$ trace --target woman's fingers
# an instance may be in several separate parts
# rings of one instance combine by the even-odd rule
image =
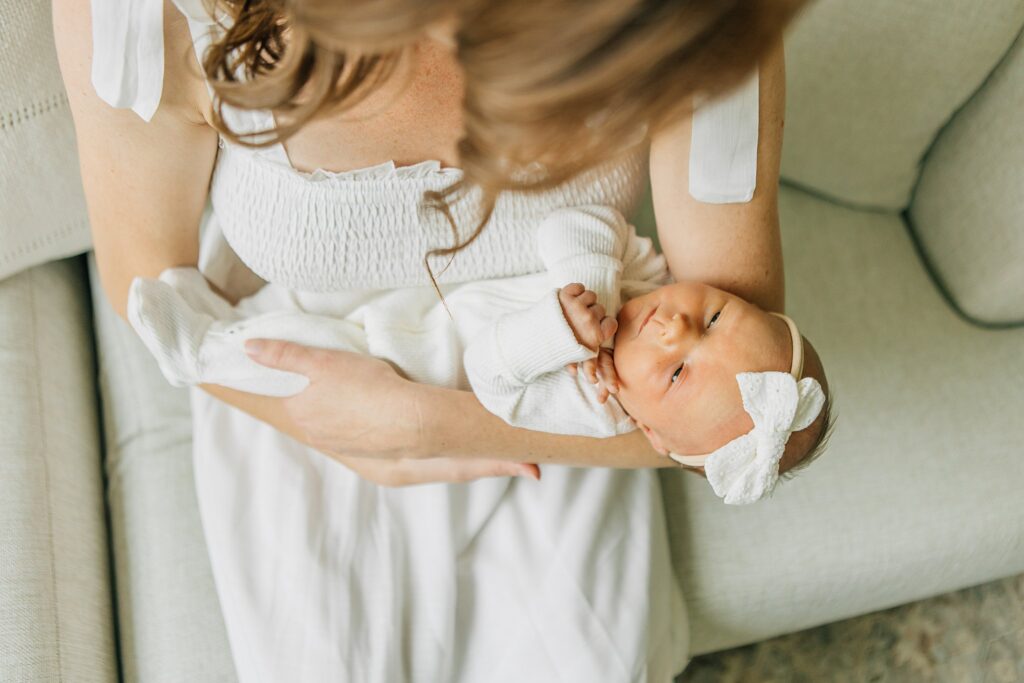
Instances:
[[[597,384],[599,380],[597,374],[597,363],[595,359],[589,359],[584,361],[583,368],[586,378],[593,384]]]
[[[438,458],[395,461],[391,462],[371,460],[365,463],[354,463],[351,461],[363,459],[349,459],[344,463],[365,478],[384,486],[401,487],[435,483],[465,483],[484,478],[505,477],[524,477],[540,481],[540,471],[537,465],[530,463],[520,463],[496,460],[476,460],[449,458]]]
[[[320,360],[320,350],[304,346],[296,343],[279,340],[263,339],[252,339],[245,342],[245,351],[255,362],[272,368],[289,371],[308,376],[313,374]]]

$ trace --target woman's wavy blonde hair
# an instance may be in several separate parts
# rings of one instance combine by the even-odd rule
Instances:
[[[532,191],[549,188],[617,154],[645,128],[650,133],[689,112],[694,94],[713,95],[737,84],[778,37],[805,0],[211,0],[226,30],[205,54],[202,66],[214,92],[214,118],[225,137],[242,144],[262,147],[285,140],[317,114],[353,106],[393,73],[402,53],[424,37],[425,27],[454,18],[457,58],[464,72],[464,135],[458,147],[462,179],[441,192],[426,194],[426,203],[446,214],[456,243],[425,255],[451,256],[471,243],[486,225],[499,192],[509,190]],[[239,135],[228,129],[221,114],[224,105],[273,111],[278,127],[259,135]],[[468,238],[461,241],[447,206],[475,186],[481,191],[479,222]],[[542,178],[518,172],[542,158],[547,172]]]

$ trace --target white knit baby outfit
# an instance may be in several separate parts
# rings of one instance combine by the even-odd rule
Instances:
[[[681,593],[673,575],[658,477],[653,471],[545,466],[541,483],[517,478],[486,478],[469,484],[385,488],[366,481],[327,457],[198,389],[190,390],[196,495],[221,609],[239,682],[296,681],[422,682],[628,681],[669,683],[688,660],[688,628]],[[233,295],[240,262],[270,283],[236,309],[245,318],[280,310],[347,319],[363,305],[388,299],[386,288],[430,285],[421,258],[429,248],[452,244],[448,228],[420,209],[423,190],[445,188],[460,172],[431,163],[395,169],[393,163],[349,173],[300,173],[290,166],[282,145],[254,152],[223,142],[215,166],[200,252],[202,274]],[[531,227],[564,206],[604,205],[627,215],[645,180],[640,155],[610,164],[540,197],[503,197],[481,239],[453,262],[441,279],[447,300],[454,301],[463,284],[478,279],[545,273]],[[160,103],[164,70],[163,9],[160,0],[92,0],[93,82],[100,98],[150,119]],[[691,160],[691,194],[705,201],[745,201],[753,190],[757,84],[696,113]],[[206,14],[203,0],[172,0],[187,20],[199,55],[222,28]],[[226,109],[227,122],[237,132],[265,130],[274,124],[270,113]],[[460,365],[427,352],[405,368]],[[473,207],[455,208],[458,225],[469,226]],[[537,300],[518,297],[516,311]],[[469,380],[459,376],[454,385],[466,390]]]
[[[581,345],[566,320],[557,297],[558,288],[577,281],[596,293],[608,316],[616,316],[625,286],[627,298],[669,282],[667,266],[648,238],[640,238],[619,212],[606,206],[558,209],[533,230],[544,273],[463,284],[443,303],[432,288],[401,288],[365,303],[343,319],[285,309],[246,318],[212,291],[198,269],[172,268],[156,280],[135,280],[128,301],[128,318],[155,357],[166,378],[174,385],[218,384],[245,391],[274,396],[292,395],[306,388],[306,377],[261,366],[248,358],[243,342],[256,338],[282,339],[316,347],[381,355],[414,381],[456,387],[463,372],[481,403],[511,425],[554,433],[606,438],[635,429],[615,398],[599,403],[596,388],[581,373],[573,376],[563,366],[595,357],[596,351]]]

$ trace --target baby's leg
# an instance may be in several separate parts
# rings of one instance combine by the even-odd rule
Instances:
[[[210,289],[204,277],[195,268],[175,268],[162,273],[159,280],[136,279],[130,288],[127,317],[154,357],[166,379],[174,386],[187,386],[206,383],[222,385],[248,392],[274,396],[288,396],[299,392],[307,386],[308,379],[298,374],[271,369],[251,361],[244,350],[244,341],[257,337],[287,340],[313,346],[366,353],[367,349],[362,328],[344,320],[316,316],[299,311],[278,311],[245,318],[225,300]]]
[[[273,396],[288,396],[301,392],[308,384],[308,378],[299,374],[267,368],[252,361],[244,351],[245,340],[260,338],[285,340],[314,347],[363,353],[368,353],[364,330],[359,326],[346,320],[314,315],[300,311],[277,311],[244,319],[228,324],[214,323],[207,332],[199,350],[199,373],[203,383],[219,384],[244,391]]]

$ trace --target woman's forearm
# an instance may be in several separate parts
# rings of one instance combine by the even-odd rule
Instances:
[[[417,384],[421,419],[428,427],[425,431],[430,455],[460,458],[482,458],[530,462],[540,465],[551,464],[623,468],[650,468],[675,466],[674,461],[656,452],[639,430],[612,438],[593,438],[553,434],[512,427],[485,409],[472,392]]]
[[[557,435],[511,427],[484,408],[472,392],[416,383],[400,377],[387,362],[358,353],[311,348],[284,341],[262,340],[255,346],[251,340],[247,348],[256,362],[281,370],[303,374],[312,380],[302,393],[282,400],[262,397],[215,386],[203,386],[205,390],[296,439],[331,456],[416,460],[442,458],[454,461],[479,460],[628,468],[675,467],[675,462],[655,451],[639,430],[609,439]]]

